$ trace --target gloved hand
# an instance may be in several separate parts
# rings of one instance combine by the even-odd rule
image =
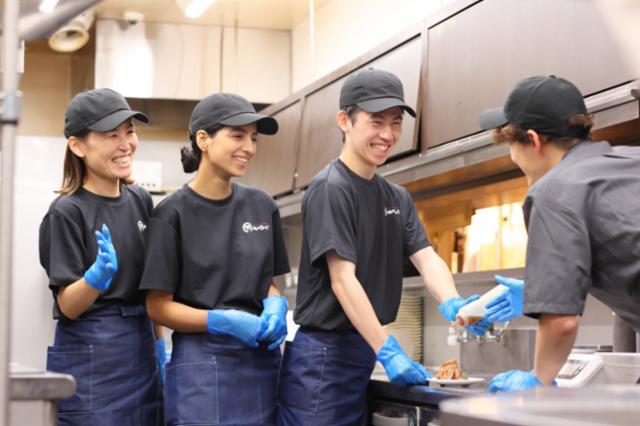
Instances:
[[[207,321],[208,332],[212,334],[226,334],[234,336],[250,347],[255,348],[259,346],[258,337],[263,331],[266,326],[265,322],[259,317],[240,310],[232,309],[223,310],[218,309],[208,311],[208,317]]]
[[[481,319],[481,320],[469,326],[466,326],[465,329],[474,334],[480,336],[484,336],[486,333],[489,327],[492,323],[491,322],[484,319]]]
[[[110,232],[107,226],[103,223],[101,232],[95,230],[96,239],[98,247],[98,253],[95,261],[84,274],[83,278],[90,286],[100,291],[104,291],[108,289],[113,277],[117,271],[118,268],[116,252],[111,240]]]
[[[477,295],[473,295],[466,299],[459,296],[453,297],[445,301],[439,305],[438,309],[443,316],[448,322],[452,322],[456,321],[456,316],[461,307],[478,299],[480,297]]]
[[[167,363],[169,362],[171,353],[165,349],[165,342],[164,338],[160,338],[155,341],[155,348],[158,366],[160,374],[160,380],[163,385],[165,381],[165,372]]]
[[[538,386],[542,386],[542,383],[536,378],[533,370],[529,372],[518,370],[511,370],[499,374],[494,377],[489,384],[489,391],[493,393],[501,391],[523,390],[533,388]],[[557,385],[554,379],[553,386]]]
[[[524,281],[519,279],[509,278],[496,275],[495,279],[498,283],[509,287],[509,291],[504,292],[486,305],[486,311],[483,318],[490,322],[504,322],[509,321],[516,316],[523,316]]]
[[[286,297],[276,295],[272,295],[263,300],[264,309],[260,317],[265,324],[266,322],[266,327],[257,339],[260,341],[269,342],[268,349],[271,350],[278,348],[286,338],[287,332],[286,314],[288,309],[288,301]]]
[[[429,372],[420,364],[413,361],[405,354],[395,338],[389,335],[385,340],[377,355],[377,360],[381,362],[391,382],[396,384],[405,385],[425,384],[431,376]]]

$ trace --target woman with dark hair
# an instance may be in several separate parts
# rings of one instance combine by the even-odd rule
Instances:
[[[153,212],[147,235],[145,270],[140,288],[148,290],[147,305],[150,316],[155,322],[174,329],[172,359],[166,370],[165,417],[168,425],[196,424],[201,425],[271,425],[275,423],[276,383],[280,359],[279,347],[286,337],[287,298],[281,297],[273,277],[289,271],[278,208],[271,197],[259,189],[232,182],[231,178],[243,176],[256,150],[256,134],[276,134],[278,127],[275,119],[257,114],[249,101],[237,95],[220,93],[204,98],[194,109],[189,126],[191,149],[183,149],[182,161],[185,172],[198,171],[195,179],[160,203]]]
[[[137,288],[142,275],[144,232],[152,207],[150,194],[130,181],[131,166],[138,144],[133,119],[149,122],[144,114],[131,110],[125,99],[118,93],[109,89],[96,89],[77,94],[66,108],[64,133],[68,141],[64,165],[63,185],[40,225],[40,260],[49,277],[49,285],[54,297],[54,317],[58,319],[54,343],[48,350],[47,370],[73,375],[78,386],[73,397],[58,402],[58,425],[95,425],[100,424],[161,425],[160,388],[152,328],[145,311],[144,294]]]

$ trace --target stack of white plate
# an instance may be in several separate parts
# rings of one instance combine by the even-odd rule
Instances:
[[[384,327],[388,334],[394,336],[406,354],[415,361],[421,363],[422,361],[423,335],[423,298],[420,296],[403,296],[395,322],[389,324]],[[377,362],[375,374],[384,374],[383,367]]]

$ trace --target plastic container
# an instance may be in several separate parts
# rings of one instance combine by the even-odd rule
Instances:
[[[486,311],[486,305],[505,292],[510,290],[507,286],[500,284],[484,294],[478,299],[464,306],[458,311],[458,315],[462,317],[465,321],[478,321],[483,318]]]

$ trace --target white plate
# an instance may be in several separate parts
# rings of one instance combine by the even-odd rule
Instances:
[[[438,384],[442,386],[464,386],[472,384],[481,382],[485,380],[484,378],[474,377],[470,377],[466,379],[439,379],[433,378],[428,380],[430,381],[428,382]]]

